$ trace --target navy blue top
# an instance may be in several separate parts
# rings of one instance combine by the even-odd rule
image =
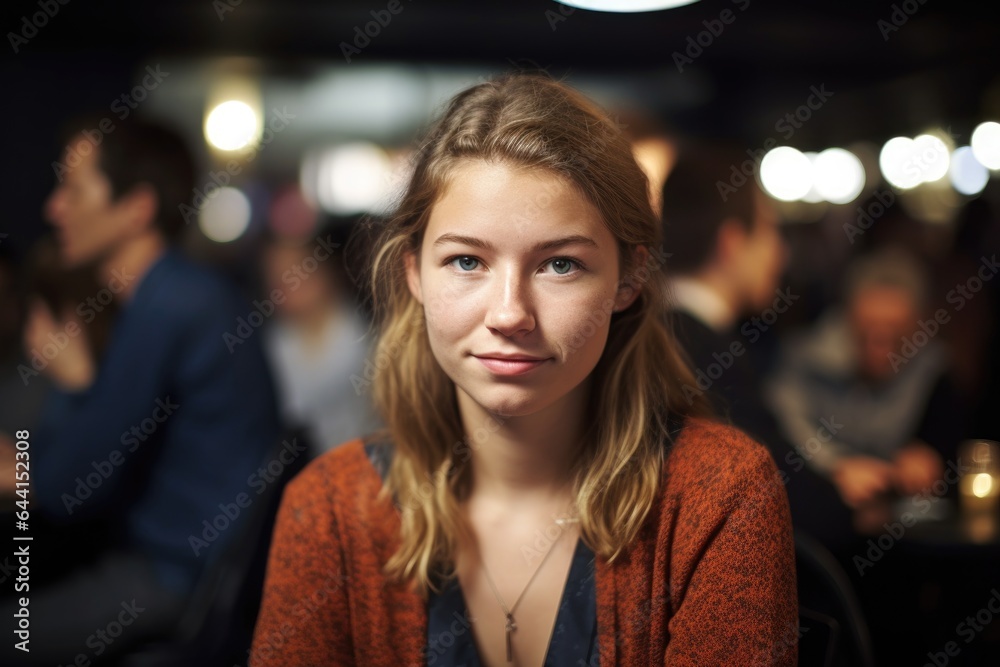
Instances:
[[[39,430],[32,434],[32,479],[34,501],[52,517],[72,520],[88,516],[106,517],[121,524],[124,546],[149,555],[164,585],[182,592],[190,590],[205,563],[223,550],[219,547],[238,533],[223,510],[246,512],[238,503],[241,493],[251,500],[268,487],[257,471],[278,442],[280,427],[272,380],[255,330],[239,330],[237,318],[251,311],[234,286],[170,249],[142,276],[132,298],[118,314],[94,383],[85,392],[52,391]],[[208,531],[204,521],[222,530]]]
[[[596,600],[593,553],[582,541],[578,539],[565,585],[543,667],[575,667],[598,664]],[[426,653],[428,666],[463,667],[480,667],[481,662],[470,626],[470,618],[458,579],[454,576],[440,594],[431,593],[427,606],[428,632]],[[494,629],[498,633],[504,632],[504,627],[499,625]]]
[[[565,584],[543,667],[579,667],[599,664],[594,553],[582,540],[578,539]],[[458,578],[453,576],[447,583],[438,582],[441,593],[430,593],[427,605],[428,624],[426,654],[428,667],[481,667],[481,662],[471,629],[471,621]],[[367,455],[384,480],[392,454],[392,446],[383,441],[365,441]],[[499,633],[505,631],[501,625],[494,630]]]

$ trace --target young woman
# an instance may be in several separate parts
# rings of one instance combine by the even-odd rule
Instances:
[[[577,92],[543,76],[520,74],[475,86],[455,96],[420,150],[410,185],[375,248],[371,278],[380,336],[369,380],[387,431],[346,444],[315,461],[287,487],[279,513],[250,665],[774,665],[796,664],[797,620],[793,543],[786,497],[768,452],[739,431],[705,419],[700,390],[663,323],[662,265],[666,256],[643,176],[619,130],[600,109]]]

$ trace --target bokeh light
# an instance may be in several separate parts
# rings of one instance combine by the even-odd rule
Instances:
[[[248,228],[251,216],[251,204],[245,194],[238,189],[230,187],[223,187],[209,196],[199,212],[199,228],[206,237],[218,243],[227,243],[239,238]]]
[[[913,152],[912,159],[920,174],[921,182],[932,182],[942,179],[947,175],[950,161],[950,152],[944,141],[939,137],[932,134],[923,134],[916,137],[913,141]]]
[[[886,182],[900,189],[909,189],[918,186],[922,179],[919,171],[912,162],[912,156],[914,152],[914,141],[908,137],[894,137],[885,143],[879,155],[879,165]]]
[[[979,194],[985,187],[990,177],[989,171],[975,156],[971,147],[964,146],[955,150],[952,156],[949,172],[950,181],[955,190],[962,194],[971,196]]]
[[[350,215],[377,210],[389,195],[392,176],[392,163],[386,152],[377,145],[367,142],[356,142],[341,145],[307,157],[302,166],[301,175],[302,190],[309,197],[313,198],[325,211],[339,215]]]
[[[845,204],[854,201],[864,189],[866,182],[865,170],[859,158],[852,153],[842,148],[829,148],[818,154],[813,161],[813,173],[814,189],[822,199],[834,204]]]
[[[1000,123],[990,121],[982,123],[976,127],[971,136],[971,149],[977,160],[990,170],[1000,170]]]
[[[786,146],[781,146],[773,149],[766,154],[760,163],[760,172],[761,182],[764,188],[772,197],[784,201],[794,201],[805,197],[809,192],[812,186],[812,164],[808,157],[797,149]]]
[[[253,142],[258,130],[258,118],[252,108],[244,102],[237,100],[230,100],[220,104],[213,108],[206,118],[204,131],[206,139],[211,145],[221,150],[230,151],[238,150],[246,147]]]
[[[943,138],[949,135],[939,131],[922,134],[913,139],[906,137],[896,137],[886,142],[879,156],[879,163],[883,176],[887,182],[897,188],[905,190],[914,188],[923,183],[932,183],[940,180],[948,174],[950,161],[950,148]]]

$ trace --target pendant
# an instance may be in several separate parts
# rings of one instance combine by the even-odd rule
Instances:
[[[506,645],[506,657],[508,663],[512,662],[512,653],[511,634],[512,630],[516,629],[516,625],[513,620],[512,614],[508,613],[506,615],[505,631]]]

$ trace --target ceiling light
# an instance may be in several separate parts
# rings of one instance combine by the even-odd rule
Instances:
[[[692,4],[698,0],[555,0],[562,4],[577,8],[595,11],[627,13],[654,11],[667,9]]]

